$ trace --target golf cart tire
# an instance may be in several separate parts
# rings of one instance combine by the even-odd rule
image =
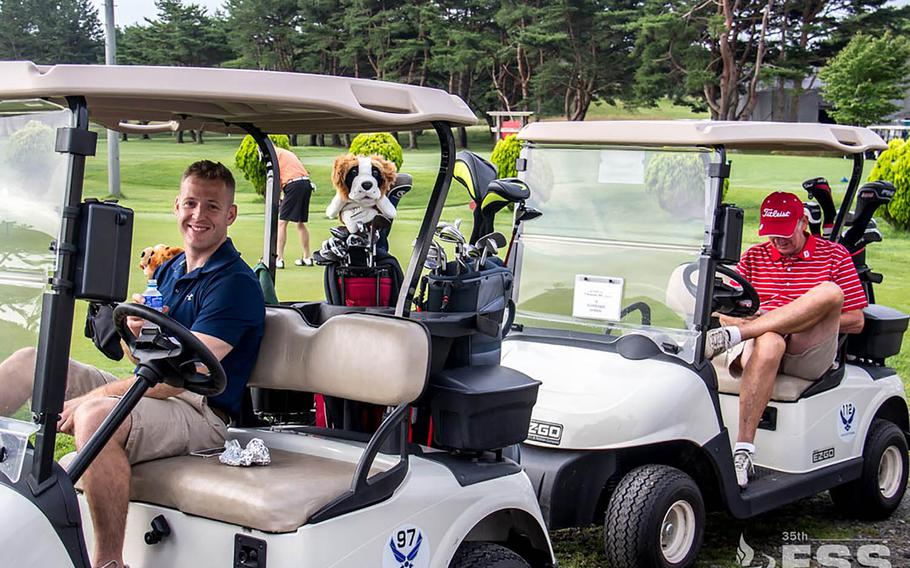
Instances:
[[[463,542],[450,563],[448,568],[530,568],[529,564],[519,555],[510,549],[497,544],[484,542]]]
[[[898,507],[905,493],[908,477],[908,448],[905,436],[897,425],[887,420],[875,419],[867,436],[863,453],[863,465],[862,474],[860,478],[830,490],[831,497],[836,508],[845,515],[862,520],[880,520],[889,517]],[[886,451],[892,447],[896,449],[901,469],[897,492],[888,497],[882,494],[879,484],[879,470]]]
[[[608,565],[612,568],[671,567],[687,567],[693,565],[702,543],[705,521],[705,508],[701,492],[693,479],[681,470],[665,465],[652,464],[636,468],[623,477],[613,494],[608,505],[604,525],[604,547]],[[675,562],[668,562],[661,550],[661,528],[665,517],[671,507],[679,501],[686,501],[694,515],[694,536],[687,553]]]

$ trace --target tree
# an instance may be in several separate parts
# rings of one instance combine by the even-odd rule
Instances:
[[[653,105],[658,98],[667,94],[678,101],[691,101],[696,108],[701,104],[707,105],[714,120],[737,120],[748,117],[757,103],[756,95],[767,52],[774,0],[648,0],[643,15],[635,24],[638,32],[634,57],[639,60],[633,101]]]
[[[301,11],[296,0],[227,0],[225,4],[230,43],[239,55],[236,66],[281,71],[299,71],[296,63],[301,52],[302,40],[297,30],[301,20]]]
[[[129,64],[209,67],[218,66],[235,56],[229,47],[224,23],[217,17],[209,16],[204,8],[194,4],[184,5],[181,0],[156,0],[158,15],[156,19],[146,19],[145,24],[124,27],[118,40],[118,63]]]
[[[819,74],[823,82],[822,94],[834,107],[830,114],[840,123],[866,126],[882,119],[900,109],[893,101],[903,99],[908,83],[907,77],[910,72],[910,40],[887,32],[877,37],[858,33],[843,50],[831,59]]]
[[[103,57],[103,32],[97,10],[89,0],[0,0],[0,59],[30,60],[40,64],[80,63],[84,64],[101,62]]]

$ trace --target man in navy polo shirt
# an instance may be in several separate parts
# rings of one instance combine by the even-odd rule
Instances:
[[[149,390],[82,477],[94,525],[94,567],[121,568],[124,533],[128,506],[131,464],[223,445],[229,421],[239,419],[246,383],[255,364],[264,329],[264,300],[258,281],[226,235],[228,227],[237,219],[233,176],[223,164],[203,160],[190,165],[182,176],[174,210],[186,251],[159,268],[156,274],[167,313],[193,332],[221,362],[228,378],[225,392],[209,399],[162,383]],[[105,371],[71,360],[68,370],[66,400],[57,429],[75,435],[76,447],[81,449],[135,379],[121,380]],[[21,406],[28,395],[35,368],[35,348],[19,350],[0,365],[0,412]],[[132,317],[128,324],[136,334],[144,322]],[[133,298],[141,304],[141,295]]]
[[[743,255],[736,269],[755,287],[760,299],[760,309],[754,316],[747,318],[720,317],[723,327],[708,331],[705,356],[711,358],[730,349],[730,370],[733,375],[741,375],[740,404],[738,435],[734,453],[734,465],[739,485],[746,488],[755,450],[754,439],[761,417],[771,397],[776,376],[780,373],[816,381],[832,366],[837,352],[838,333],[859,333],[865,324],[862,310],[868,303],[850,255],[843,246],[810,234],[802,202],[793,193],[775,192],[762,201],[759,234],[769,241],[751,247]]]

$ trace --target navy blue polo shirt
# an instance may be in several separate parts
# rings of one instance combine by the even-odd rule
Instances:
[[[229,237],[212,255],[204,265],[187,274],[185,253],[181,253],[157,269],[156,276],[159,291],[163,294],[164,303],[169,309],[168,314],[190,330],[219,338],[233,347],[221,362],[227,377],[227,384],[223,394],[208,398],[209,405],[227,411],[236,421],[240,418],[243,398],[247,382],[257,359],[261,340],[264,332],[265,304],[260,285],[252,270],[242,260]]]

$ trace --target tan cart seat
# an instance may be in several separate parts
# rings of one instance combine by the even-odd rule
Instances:
[[[784,374],[779,374],[775,381],[771,399],[776,401],[787,402],[796,401],[815,381],[807,380]],[[712,362],[717,375],[719,392],[725,394],[739,395],[741,386],[741,380],[732,376],[724,362],[723,356],[718,356]]]
[[[308,521],[310,516],[350,488],[356,464],[347,462],[274,449],[270,451],[272,463],[264,467],[232,467],[221,464],[218,459],[186,456],[151,461],[134,466],[131,487],[131,500],[174,508],[186,513],[268,532],[293,532]]]

